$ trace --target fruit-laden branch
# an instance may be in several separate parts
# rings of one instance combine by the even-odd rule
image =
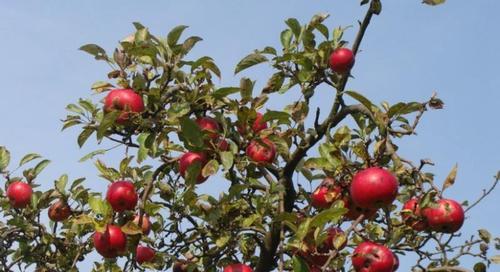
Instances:
[[[291,212],[296,198],[296,192],[293,185],[292,176],[298,164],[306,154],[308,150],[314,146],[317,142],[321,140],[329,128],[335,127],[339,123],[349,114],[356,112],[361,112],[368,115],[371,115],[368,109],[359,105],[345,106],[339,111],[340,105],[343,104],[342,95],[350,75],[346,74],[341,77],[340,83],[337,87],[337,94],[331,110],[328,116],[320,125],[316,127],[316,135],[309,135],[306,139],[302,141],[292,155],[280,174],[279,182],[284,185],[285,189],[284,202],[284,212]],[[261,247],[259,261],[255,270],[257,272],[271,271],[275,263],[275,256],[280,240],[280,229],[281,224],[277,223],[272,225],[270,232],[265,235],[264,247]],[[372,1],[370,6],[367,11],[363,21],[353,44],[353,53],[356,54],[372,17],[377,11],[374,3],[379,3],[379,1]]]

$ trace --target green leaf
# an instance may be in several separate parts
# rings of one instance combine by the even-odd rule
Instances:
[[[83,107],[83,108],[89,112],[94,112],[96,110],[96,106],[89,100],[83,99],[79,99],[79,105]]]
[[[333,207],[332,208],[325,210],[322,211],[313,217],[311,222],[311,226],[316,227],[322,227],[326,225],[327,223],[332,222],[336,223],[344,214],[348,212],[348,209],[345,208]]]
[[[296,236],[298,240],[302,241],[310,231],[311,225],[311,218],[306,218],[299,226],[296,233]]]
[[[446,0],[423,0],[422,4],[423,3],[429,5],[434,6],[442,4],[446,2]]]
[[[19,164],[19,166],[21,166],[31,161],[42,157],[38,154],[34,153],[30,153],[30,154],[25,155],[21,160]]]
[[[263,55],[259,53],[252,53],[247,56],[240,61],[237,65],[234,73],[236,74],[243,70],[260,63],[268,61],[268,59]]]
[[[98,81],[94,83],[93,83],[91,87],[91,89],[95,91],[96,93],[100,93],[110,89],[114,87],[111,83],[103,81]]]
[[[61,130],[64,130],[68,128],[82,123],[79,117],[78,118],[72,119],[68,119],[64,120],[63,126]]]
[[[253,91],[254,85],[255,82],[248,78],[242,78],[240,81],[240,93],[242,100],[242,102],[246,102],[251,100],[252,98]]]
[[[279,111],[268,111],[264,114],[263,119],[264,122],[275,120],[278,120],[278,123],[281,124],[289,124],[291,123],[290,118],[290,114],[285,112]]]
[[[213,175],[217,173],[219,166],[218,160],[212,159],[203,167],[202,172],[201,172],[203,177],[208,177]]]
[[[75,180],[74,180],[70,188],[70,191],[74,191],[72,190],[77,187],[79,185],[84,182],[86,178],[79,178]]]
[[[259,214],[252,214],[244,219],[241,226],[244,227],[249,227],[257,220],[261,217]]]
[[[220,99],[229,95],[232,94],[236,93],[240,91],[240,88],[236,87],[224,87],[216,90],[212,95],[214,98],[219,99]]]
[[[455,165],[450,172],[446,178],[443,184],[442,191],[443,191],[449,187],[451,187],[455,182],[455,181],[457,174],[458,165],[456,163]]]
[[[81,214],[77,216],[72,218],[71,220],[74,224],[81,225],[89,224],[93,224],[93,220],[89,215],[85,214]]]
[[[225,236],[220,236],[222,237],[217,238],[216,242],[216,246],[220,248],[224,247],[229,241],[231,237],[230,235],[223,235]]]
[[[64,194],[65,192],[65,188],[67,184],[68,180],[68,176],[65,174],[63,174],[59,179],[55,181],[55,187],[59,193]]]
[[[183,52],[185,54],[186,54],[193,48],[196,43],[203,40],[202,38],[196,36],[192,36],[192,37],[187,38],[184,42],[182,46]]]
[[[94,196],[90,195],[88,201],[88,203],[90,207],[95,214],[98,214],[105,218],[106,218],[111,215],[112,210],[111,207],[107,201],[103,200],[102,200],[100,196]]]
[[[228,151],[223,151],[225,152],[220,152],[220,156],[222,164],[225,170],[229,170],[232,166],[234,161],[234,156],[232,152]]]
[[[185,29],[189,27],[184,25],[179,25],[174,28],[168,33],[167,40],[169,46],[172,47],[176,45],[180,37]]]
[[[292,262],[293,272],[308,272],[310,271],[308,265],[299,257],[295,255],[294,255],[292,259]]]
[[[292,31],[294,35],[298,38],[300,36],[302,29],[300,24],[298,20],[294,18],[290,18],[285,21],[285,22],[289,27]]]
[[[93,44],[87,44],[82,46],[78,49],[90,54],[94,56],[96,60],[109,60],[109,59],[104,49],[97,45]]]
[[[293,34],[293,32],[289,29],[282,31],[280,36],[280,40],[282,45],[285,50],[289,49],[291,43],[291,39]]]
[[[98,149],[100,150],[93,151],[87,154],[81,158],[80,158],[79,162],[83,162],[93,158],[94,157],[98,155],[101,155],[106,153],[106,150],[102,149]]]
[[[79,135],[77,139],[78,144],[80,148],[81,148],[88,139],[93,133],[95,130],[92,128],[85,128]]]
[[[150,134],[148,133],[142,133],[138,136],[137,140],[139,144],[139,147],[137,157],[137,162],[140,163],[145,160],[148,154],[148,149],[146,146],[146,140]]]
[[[333,170],[331,165],[326,158],[308,158],[304,163],[304,167],[308,169],[315,169],[319,170],[322,169],[326,169]]]
[[[0,147],[0,172],[4,171],[7,167],[9,165],[10,159],[10,153],[5,147],[1,146]]]
[[[144,27],[137,30],[134,36],[134,41],[137,43],[142,42],[147,40],[149,36],[149,32],[147,28]]]
[[[142,228],[140,227],[132,221],[130,221],[121,227],[121,229],[125,234],[129,235],[133,235],[142,234]]]
[[[66,110],[79,114],[83,114],[83,109],[78,106],[74,104],[69,104],[66,106]]]
[[[359,93],[354,91],[346,91],[345,93],[353,98],[359,102],[366,107],[367,107],[367,109],[371,111],[373,105],[372,102],[365,97]]]
[[[198,147],[202,147],[204,143],[203,142],[203,134],[200,129],[198,125],[194,121],[187,117],[184,117],[180,119],[181,131],[180,133],[181,137],[180,137],[182,141],[191,146]]]
[[[34,175],[36,176],[41,173],[46,166],[50,163],[50,160],[43,160],[37,164],[34,169]]]
[[[107,131],[110,127],[112,127],[115,122],[115,121],[121,113],[120,111],[115,111],[117,110],[110,112],[105,114],[103,118],[103,119],[99,125],[97,132],[97,139],[100,140],[104,137]]]
[[[189,103],[184,103],[180,102],[182,103],[175,103],[171,105],[172,106],[168,108],[167,113],[169,119],[177,119],[189,113],[191,109]]]
[[[491,237],[491,235],[489,231],[485,229],[479,229],[478,232],[481,239],[486,243],[490,243]]]

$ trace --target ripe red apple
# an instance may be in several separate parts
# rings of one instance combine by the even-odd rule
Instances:
[[[93,238],[94,246],[99,254],[106,258],[114,258],[121,254],[125,253],[126,247],[126,235],[122,231],[120,227],[115,225],[107,225],[106,229],[103,233],[95,231]]]
[[[233,264],[229,265],[224,268],[223,272],[253,272],[253,269],[245,264],[237,263],[238,264]]]
[[[144,235],[148,235],[150,233],[152,224],[151,223],[148,216],[145,214],[143,215],[142,226],[140,226]],[[133,220],[134,223],[139,226],[140,216],[139,214],[136,214]]]
[[[349,72],[353,66],[355,62],[355,58],[353,53],[350,49],[346,48],[339,48],[332,52],[330,56],[330,67],[334,72],[343,74]]]
[[[217,146],[220,151],[228,151],[229,149],[229,144],[227,140],[223,139],[219,139]]]
[[[115,212],[121,212],[127,210],[133,210],[138,202],[138,196],[133,184],[128,181],[114,181],[109,187],[107,193],[106,198]]]
[[[208,162],[206,153],[201,152],[187,152],[181,156],[179,160],[179,169],[180,175],[184,178],[186,177],[187,171],[190,166],[196,163],[199,163],[201,167],[200,172],[197,178],[197,182],[198,184],[202,183],[207,180],[208,177],[203,177],[201,171],[207,162]]]
[[[356,272],[390,272],[394,271],[395,265],[395,256],[390,249],[383,245],[377,244],[369,241],[360,243],[353,252],[352,261],[353,266]]]
[[[360,171],[355,174],[351,183],[350,192],[351,198],[356,205],[362,208],[367,208],[371,209],[376,208],[385,207],[391,204],[396,198],[398,191],[398,182],[395,176],[390,172],[382,168],[376,167],[372,167]]]
[[[138,245],[136,249],[136,256],[135,258],[137,263],[141,264],[145,262],[150,262],[154,259],[155,255],[155,251],[149,247],[145,246]]]
[[[413,198],[409,200],[403,205],[403,211],[406,212],[402,214],[402,218],[406,225],[410,226],[412,228],[417,231],[422,231],[426,229],[427,225],[423,217],[422,216],[421,210],[418,204],[419,200],[420,199],[414,198]]]
[[[339,186],[333,186],[319,185],[311,195],[311,205],[316,208],[319,209],[325,209],[330,207],[336,200],[340,199],[342,191],[342,188]]]
[[[255,134],[256,134],[262,130],[266,129],[268,126],[266,122],[264,121],[263,120],[263,114],[257,112],[256,117],[252,125],[252,129]]]
[[[131,89],[116,89],[109,92],[104,101],[104,111],[109,112],[115,110],[122,111],[122,112],[117,119],[116,122],[120,124],[124,124],[127,123],[133,113],[134,114],[143,112],[145,108],[143,100],[141,96]]]
[[[246,149],[246,155],[253,161],[259,164],[271,164],[275,160],[276,156],[276,149],[275,145],[272,141],[267,138],[261,138],[260,141],[252,140],[249,144]]]
[[[204,132],[213,140],[217,138],[220,130],[220,126],[216,120],[210,117],[201,117],[195,120],[198,125],[201,131]]]
[[[263,114],[257,112],[256,115],[256,116],[252,123],[251,127],[254,134],[256,134],[265,129],[269,127],[268,126],[267,122],[263,121]],[[240,134],[245,134],[247,131],[247,124],[241,125],[241,124],[237,126],[237,129]],[[253,120],[248,120],[251,121]]]
[[[12,207],[17,208],[24,208],[31,202],[31,198],[33,193],[33,191],[30,185],[26,183],[19,181],[13,181],[8,187],[6,193],[6,195],[8,198]]]
[[[71,209],[70,207],[65,200],[59,200],[50,206],[48,210],[48,217],[53,221],[57,222],[66,220],[71,214]]]
[[[422,210],[422,213],[426,220],[430,229],[439,232],[448,233],[452,233],[458,231],[462,226],[464,222],[464,211],[461,205],[457,202],[451,199],[439,199],[437,202],[435,207],[433,206],[427,207]]]

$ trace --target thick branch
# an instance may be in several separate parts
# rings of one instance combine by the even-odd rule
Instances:
[[[355,112],[362,112],[370,114],[366,108],[358,105],[344,107],[339,111],[340,105],[343,104],[342,95],[348,80],[349,75],[342,75],[340,83],[337,88],[337,96],[330,112],[328,116],[320,125],[316,127],[316,134],[308,136],[296,149],[280,174],[279,182],[284,185],[285,189],[284,202],[284,212],[291,212],[296,198],[296,192],[294,188],[292,178],[294,171],[301,160],[306,154],[308,150],[314,146],[317,142],[321,140],[329,128],[336,126],[339,123],[349,114]],[[267,234],[264,241],[264,247],[261,247],[259,261],[255,270],[257,272],[271,271],[275,264],[275,256],[280,240],[280,229],[281,224],[275,223],[271,226],[271,230]],[[373,2],[368,10],[362,23],[352,48],[354,54],[356,54],[369,24],[374,13]]]

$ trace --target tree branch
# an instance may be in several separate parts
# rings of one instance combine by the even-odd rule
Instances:
[[[348,81],[349,75],[347,74],[342,76],[339,86],[337,88],[337,94],[331,110],[328,116],[320,125],[316,127],[316,135],[310,135],[303,141],[299,145],[292,155],[280,174],[279,182],[284,185],[285,189],[284,202],[284,212],[291,212],[297,195],[293,183],[292,178],[294,171],[301,160],[314,145],[323,138],[328,129],[335,126],[339,123],[349,114],[355,112],[362,112],[371,116],[371,114],[366,108],[359,105],[348,106],[339,111],[340,105],[343,105],[342,94]],[[275,264],[275,256],[279,244],[281,231],[281,224],[277,223],[273,223],[270,230],[265,237],[264,245],[261,249],[259,260],[255,272],[264,272],[271,271]],[[352,51],[356,55],[367,28],[374,13],[373,1],[367,11],[359,31],[353,44]]]

